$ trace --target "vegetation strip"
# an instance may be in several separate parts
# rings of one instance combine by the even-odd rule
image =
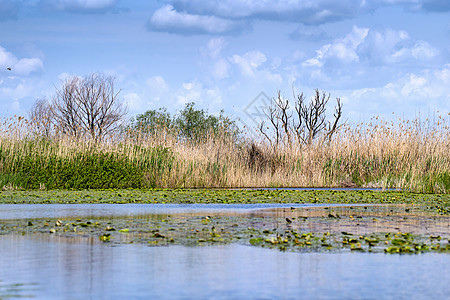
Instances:
[[[284,251],[355,251],[397,253],[450,252],[448,227],[450,223],[449,209],[450,196],[446,194],[418,194],[398,192],[358,191],[347,191],[239,190],[181,190],[174,190],[33,191],[9,191],[0,193],[0,204],[97,203],[134,203],[151,204],[155,203],[202,204],[243,204],[276,203],[286,204],[281,208],[259,209],[251,209],[238,214],[223,210],[216,210],[210,213],[195,212],[163,215],[158,214],[128,217],[112,217],[44,219],[0,220],[0,234],[49,235],[59,235],[72,238],[89,238],[102,243],[143,243],[156,246],[171,245],[183,245],[190,246],[235,243],[278,249]],[[290,206],[300,203],[335,204],[348,204],[345,206],[335,206],[316,208]]]
[[[450,134],[448,116],[437,115],[431,120],[399,120],[385,121],[375,116],[363,124],[340,124],[341,106],[338,99],[334,119],[328,120],[325,110],[328,95],[317,92],[309,103],[301,97],[290,105],[281,95],[263,110],[265,116],[259,124],[242,128],[221,112],[217,117],[195,108],[193,103],[187,103],[184,109],[172,116],[164,109],[146,111],[127,122],[123,120],[123,107],[117,100],[116,93],[109,97],[113,111],[103,110],[95,119],[82,103],[97,108],[106,105],[97,98],[85,103],[87,96],[72,103],[73,97],[61,97],[67,92],[73,96],[73,87],[80,88],[80,95],[97,85],[85,84],[93,81],[98,83],[98,94],[111,93],[111,78],[95,74],[82,79],[73,77],[56,94],[52,104],[44,100],[39,100],[33,108],[29,118],[17,117],[0,121],[0,187],[4,190],[99,189],[116,188],[201,188],[272,187],[368,187],[393,188],[422,193],[450,193]]]
[[[129,190],[92,190],[70,191],[5,191],[0,193],[0,204],[52,204],[62,203],[66,204],[77,203],[114,203],[118,204],[131,203],[169,203],[192,204],[196,203],[227,204],[278,203],[294,203],[343,204],[408,204],[417,206],[447,215],[450,211],[450,194],[421,194],[401,192],[322,190],[225,190],[218,189],[214,190],[208,189],[165,189]]]

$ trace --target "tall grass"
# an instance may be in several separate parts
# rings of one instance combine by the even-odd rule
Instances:
[[[402,120],[389,122],[374,118],[369,123],[343,126],[330,142],[325,142],[318,138],[310,145],[299,144],[272,146],[258,138],[243,138],[239,140],[220,133],[212,134],[197,142],[178,138],[177,132],[161,128],[151,133],[118,134],[100,143],[94,143],[88,140],[59,136],[45,138],[34,132],[23,118],[5,120],[0,127],[0,186],[4,189],[40,189],[134,188],[169,187],[173,188],[216,187],[365,187],[398,188],[418,192],[450,193],[450,133],[448,121],[439,116],[434,122],[417,120]]]

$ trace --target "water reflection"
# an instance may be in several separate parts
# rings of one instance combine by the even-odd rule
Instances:
[[[450,266],[450,256],[437,254],[407,255],[398,255],[343,253],[288,253],[239,245],[200,247],[149,247],[141,245],[125,245],[113,247],[99,243],[93,238],[64,238],[53,236],[35,235],[31,236],[0,236],[0,279],[3,285],[15,283],[37,283],[33,295],[40,299],[56,298],[61,299],[127,299],[131,298],[174,299],[272,299],[276,298],[335,299],[378,299],[382,298],[417,299],[445,299],[450,293],[450,273],[446,271]],[[29,295],[30,291],[23,291],[22,295]]]
[[[286,207],[286,204],[272,203],[274,204],[265,203],[260,204],[19,204],[0,204],[0,220],[15,219],[57,218],[69,217],[126,216],[130,216],[146,214],[154,214],[191,213],[226,212],[231,212],[235,214],[241,212],[245,212],[251,210]],[[343,204],[291,204],[295,207],[316,207],[335,206]]]

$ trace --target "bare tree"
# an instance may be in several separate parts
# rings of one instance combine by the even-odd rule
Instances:
[[[119,129],[120,122],[127,112],[126,106],[121,101],[119,97],[120,91],[115,92],[114,85],[114,77],[97,74],[93,74],[82,78],[74,77],[69,79],[64,82],[62,87],[56,93],[51,105],[51,109],[55,124],[64,133],[76,137],[87,135],[95,141],[101,140],[106,136]]]
[[[273,133],[272,137],[275,136],[275,142],[273,142],[271,137],[266,131],[264,127],[264,122],[261,123],[259,128],[262,134],[269,140],[272,145],[278,145],[280,140],[286,141],[289,146],[293,142],[291,134],[294,134],[298,142],[302,144],[312,144],[314,139],[321,135],[326,139],[331,140],[333,135],[339,127],[339,121],[342,115],[342,105],[339,98],[336,99],[337,103],[335,107],[334,118],[332,121],[327,121],[326,108],[330,98],[330,94],[321,93],[316,88],[315,95],[308,104],[305,103],[303,93],[296,96],[296,100],[294,104],[295,114],[291,113],[288,99],[282,99],[280,92],[278,90],[278,96],[272,100],[273,103],[266,109],[265,114],[272,125]]]
[[[64,134],[75,137],[79,137],[81,131],[80,124],[80,119],[78,111],[78,105],[76,97],[77,89],[82,83],[81,79],[74,77],[66,80],[62,85],[61,89],[57,89],[51,103],[51,110],[54,124],[58,131]]]
[[[291,125],[292,114],[289,110],[289,100],[283,98],[279,90],[277,98],[272,99],[272,104],[263,111],[265,115],[269,120],[274,130],[275,138],[275,142],[271,139],[264,128],[265,124],[266,123],[262,122],[259,127],[260,132],[269,140],[271,144],[278,145],[280,141],[285,141],[286,139],[289,145],[291,142]]]
[[[39,135],[46,137],[50,137],[52,126],[52,114],[50,105],[46,98],[37,99],[29,112],[29,123],[32,127],[33,132]]]

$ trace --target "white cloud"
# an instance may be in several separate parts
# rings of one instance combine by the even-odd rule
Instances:
[[[146,85],[153,91],[158,93],[162,93],[166,92],[169,88],[169,87],[165,80],[162,76],[155,76],[148,78],[146,81]]]
[[[58,76],[58,79],[62,82],[63,82],[69,79],[74,77],[74,75],[64,72],[62,74],[61,72]]]
[[[419,41],[412,47],[411,52],[412,56],[417,59],[429,59],[434,57],[438,55],[439,51],[428,44],[427,42],[423,41]]]
[[[375,29],[361,28],[354,26],[351,32],[341,39],[335,39],[332,43],[321,46],[316,52],[316,56],[311,58],[305,59],[302,64],[303,67],[314,67],[321,68],[330,63],[329,71],[336,72],[335,64],[341,64],[348,67],[350,64],[359,65],[363,62],[367,68],[378,66],[384,66],[391,68],[396,64],[409,62],[410,67],[431,59],[439,55],[439,51],[426,42],[421,40],[413,41],[407,32],[389,29]],[[352,72],[355,72],[353,67]]]
[[[408,34],[404,31],[397,31],[388,28],[383,30],[370,30],[365,40],[358,48],[358,52],[361,57],[376,64],[385,63],[393,63],[401,61],[409,53],[410,39]]]
[[[350,92],[340,91],[334,93],[347,95],[350,100],[347,107],[351,110],[370,113],[371,115],[386,114],[393,112],[404,114],[408,118],[414,118],[416,113],[420,111],[424,112],[437,110],[450,112],[450,64],[435,70],[423,70],[419,72],[406,74],[378,88],[363,88],[354,90]]]
[[[221,56],[221,52],[226,45],[226,42],[224,37],[219,37],[217,38],[213,38],[208,41],[207,46],[207,50],[210,57],[214,59],[218,58]]]
[[[320,49],[316,50],[316,57],[305,60],[302,65],[308,67],[322,67],[326,62],[331,61],[338,61],[344,63],[359,62],[359,57],[357,53],[357,48],[364,40],[369,32],[369,28],[360,28],[356,26],[353,26],[352,31],[343,38],[339,39],[336,39],[333,43],[324,45]]]
[[[222,50],[226,47],[227,43],[224,37],[217,37],[209,40],[206,45],[200,49],[203,56],[206,60],[204,64],[209,72],[215,80],[221,80],[229,76],[230,63],[222,56]]]
[[[136,93],[129,93],[125,95],[124,94],[124,99],[130,112],[142,112],[143,108],[143,102],[140,96]]]
[[[2,87],[1,90],[2,98],[7,99],[13,100],[17,100],[25,97],[29,95],[32,89],[29,85],[28,87],[24,82],[19,82],[18,84],[6,87]]]
[[[0,46],[0,69],[1,67],[0,73],[4,73],[7,72],[7,74],[25,76],[30,74],[36,72],[43,70],[43,63],[41,59],[37,58],[23,58],[19,60],[17,57]],[[11,68],[11,70],[7,70],[7,68]]]
[[[38,58],[24,58],[19,60],[19,61],[15,66],[16,71],[18,74],[27,75],[33,72],[44,69],[43,68],[43,62]]]
[[[222,95],[221,91],[217,86],[205,87],[200,81],[195,80],[190,82],[186,82],[182,84],[182,88],[177,92],[175,96],[176,102],[176,106],[180,109],[184,107],[186,103],[193,102],[195,103],[197,107],[206,107],[206,109],[212,113],[219,112],[222,102]]]
[[[215,79],[220,80],[228,77],[229,75],[229,69],[230,65],[227,60],[222,58],[222,59],[219,60],[215,62],[213,68],[212,73]]]
[[[427,81],[425,77],[418,76],[414,74],[410,74],[409,76],[409,80],[405,83],[401,89],[401,96],[407,97],[407,96],[424,94]]]
[[[343,0],[339,1],[323,0],[308,1],[300,0],[292,0],[288,1],[282,0],[249,0],[245,1],[237,0],[212,0],[208,1],[196,0],[174,0],[170,1],[178,11],[185,11],[192,14],[213,15],[218,17],[232,19],[247,18],[296,22],[306,24],[317,24],[344,19],[355,16],[359,11],[367,11],[368,7],[363,5],[355,5],[355,0]],[[360,0],[361,4],[365,0]]]
[[[145,106],[162,106],[159,102],[166,101],[171,97],[170,92],[170,86],[162,76],[157,75],[149,78],[145,81],[145,87],[143,92],[144,94],[143,98],[150,100],[145,103]]]
[[[14,64],[17,63],[17,58],[11,53],[7,51],[2,47],[0,45],[0,66],[3,68],[10,67]]]
[[[242,74],[246,76],[253,76],[258,67],[262,65],[263,63],[267,61],[267,60],[266,56],[262,53],[258,51],[251,51],[246,53],[242,56],[237,55],[233,55],[230,60],[240,68]]]
[[[147,24],[147,28],[152,31],[160,31],[184,34],[227,34],[239,29],[242,27],[242,22],[220,18],[215,16],[210,16],[191,14],[184,12],[178,12],[171,5],[167,5],[155,11]]]

